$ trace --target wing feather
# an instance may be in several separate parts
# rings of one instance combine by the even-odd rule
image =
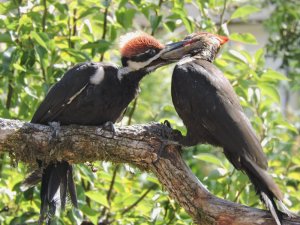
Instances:
[[[48,93],[44,100],[40,105],[36,111],[31,121],[33,123],[39,123],[46,124],[56,119],[60,113],[64,110],[65,105],[75,96],[86,87],[89,83],[91,75],[94,75],[100,64],[87,62],[89,63],[82,63],[75,66],[66,72],[62,79],[53,86]]]
[[[185,85],[190,88],[184,88],[185,93],[179,93],[178,96],[184,96],[184,100],[181,100],[184,104],[180,107],[183,112],[178,114],[183,118],[189,110],[189,117],[192,117],[191,127],[196,127],[193,124],[201,124],[213,139],[220,145],[231,152],[225,153],[235,166],[240,168],[239,157],[245,154],[251,159],[255,161],[261,168],[267,169],[267,160],[265,155],[262,150],[260,143],[248,119],[245,115],[239,103],[239,100],[228,80],[224,76],[221,71],[217,69],[214,65],[206,61],[199,60],[180,66],[176,66],[173,75],[180,74],[180,78],[177,77],[177,86],[171,89],[180,89],[180,85]],[[193,109],[184,109],[188,106]],[[172,95],[176,94],[172,90]],[[174,101],[175,108],[178,109]],[[190,126],[186,124],[188,128]]]

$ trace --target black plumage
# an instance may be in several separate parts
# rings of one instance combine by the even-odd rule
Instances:
[[[191,39],[190,44],[193,44],[193,40],[197,38],[197,45],[199,45],[192,55],[184,58],[177,64],[173,72],[171,89],[173,103],[178,114],[183,121],[187,129],[187,135],[180,141],[182,145],[191,146],[202,143],[207,143],[216,146],[222,147],[226,156],[236,169],[244,171],[250,179],[262,200],[270,210],[278,225],[280,225],[282,215],[278,210],[274,200],[278,200],[279,204],[283,206],[282,202],[283,196],[272,178],[267,172],[267,159],[263,151],[260,143],[248,119],[244,113],[239,103],[239,100],[230,83],[223,74],[212,62],[216,55],[221,45],[228,40],[224,37],[207,33],[199,33],[190,36],[186,39]]]
[[[78,64],[68,71],[65,74],[50,90],[44,100],[36,111],[32,119],[31,123],[47,124],[50,122],[58,122],[63,125],[75,124],[82,125],[102,125],[108,122],[115,122],[122,117],[124,111],[128,105],[135,97],[138,93],[139,89],[139,83],[144,76],[157,68],[170,63],[174,60],[171,53],[173,49],[178,49],[182,44],[171,44],[165,47],[152,37],[143,33],[135,33],[127,35],[127,39],[121,49],[122,60],[123,68],[110,63],[94,63],[90,62]],[[63,209],[65,206],[67,193],[69,193],[71,201],[75,207],[77,204],[76,190],[73,178],[72,166],[67,161],[55,162],[45,165],[39,160],[40,167],[44,167],[42,177],[41,194],[41,206],[39,223],[41,224],[45,218],[45,213],[54,214],[58,205]],[[23,183],[28,186],[35,185],[40,178],[39,173],[35,173]],[[169,55],[164,57],[164,53]]]

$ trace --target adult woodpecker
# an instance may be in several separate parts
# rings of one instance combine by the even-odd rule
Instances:
[[[102,125],[108,122],[113,123],[117,121],[122,115],[128,105],[135,97],[138,93],[139,87],[139,83],[144,76],[158,68],[173,62],[176,58],[180,59],[182,55],[173,56],[172,51],[183,47],[183,42],[174,43],[165,46],[151,36],[140,32],[136,32],[127,34],[121,38],[121,58],[123,67],[119,67],[111,63],[97,63],[89,62],[78,64],[66,72],[59,82],[54,85],[36,111],[31,121],[32,123],[47,124],[50,122],[58,122],[63,125],[75,124],[82,125]],[[39,223],[41,224],[45,218],[46,213],[54,214],[58,204],[63,209],[66,203],[66,196],[68,191],[72,203],[76,208],[77,204],[76,190],[73,179],[72,165],[65,161],[57,162],[46,165],[41,164],[40,167],[46,166],[43,170],[40,196],[41,200],[40,218]],[[29,186],[37,181],[32,175],[23,184]]]
[[[276,221],[277,225],[281,225],[282,216],[275,203],[275,199],[286,214],[292,215],[282,203],[283,195],[271,177],[267,172],[267,159],[263,151],[260,143],[248,119],[244,113],[239,103],[239,100],[230,83],[219,69],[212,63],[221,46],[228,41],[227,37],[226,37],[203,32],[189,35],[185,40],[191,40],[184,45],[189,46],[191,55],[184,58],[178,62],[174,69],[172,77],[172,85],[171,90],[173,103],[178,114],[183,121],[187,129],[187,135],[180,140],[180,143],[185,146],[192,146],[201,143],[207,143],[216,146],[222,147],[226,156],[236,169],[244,171],[249,177],[261,199],[271,212]],[[195,48],[193,51],[193,44]]]

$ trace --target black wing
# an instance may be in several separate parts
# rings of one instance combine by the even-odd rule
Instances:
[[[267,169],[267,160],[265,155],[248,119],[244,114],[237,97],[230,83],[218,69],[208,61],[198,60],[184,64],[176,66],[173,73],[172,84],[172,96],[175,107],[179,115],[183,120],[188,129],[192,129],[193,132],[203,132],[203,130],[223,148],[226,155],[237,168],[241,168],[240,159],[244,154],[259,165],[262,168]]]
[[[55,84],[50,90],[44,100],[36,111],[31,121],[32,123],[36,123],[47,124],[47,123],[55,120],[60,113],[64,110],[64,106],[69,102],[72,97],[76,96],[76,94],[81,92],[89,83],[90,78],[96,71],[100,65],[100,63],[91,63],[82,63],[75,66],[66,72],[60,81]]]

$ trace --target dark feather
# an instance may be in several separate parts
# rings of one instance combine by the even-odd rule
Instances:
[[[182,144],[189,146],[199,143],[208,143],[217,146],[223,147],[226,156],[236,169],[244,171],[249,177],[261,199],[270,210],[278,225],[280,225],[281,215],[275,203],[275,199],[282,203],[283,197],[278,187],[272,178],[267,172],[267,159],[263,151],[259,141],[248,119],[245,115],[239,103],[239,100],[228,80],[224,76],[212,63],[200,59],[192,58],[188,62],[177,65],[174,70],[172,80],[172,97],[175,108],[187,128],[187,136],[182,139]]]
[[[70,196],[71,202],[74,207],[78,208],[77,199],[76,191],[76,187],[73,179],[73,169],[70,165],[68,172],[68,179],[67,181],[68,189]]]

